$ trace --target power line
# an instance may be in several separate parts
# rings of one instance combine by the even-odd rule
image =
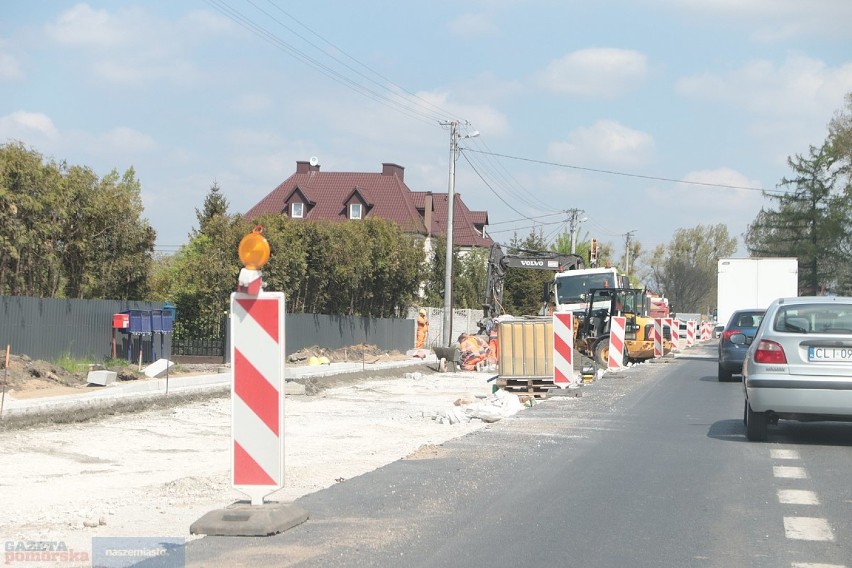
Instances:
[[[434,114],[426,111],[422,107],[411,102],[386,86],[379,85],[380,89],[391,94],[385,94],[360,83],[327,65],[291,44],[238,10],[229,6],[222,0],[205,0],[207,4],[250,32],[297,59],[309,65],[322,74],[354,91],[413,119],[435,125],[436,119]],[[261,10],[267,17],[283,26],[280,21]],[[331,57],[342,64],[339,60],[322,51],[324,56]],[[354,71],[350,66],[344,64],[349,70]]]
[[[471,152],[488,153],[494,156],[521,161],[591,172],[598,173],[658,181],[704,186],[744,190],[783,194],[784,192],[777,190],[769,190],[760,188],[705,182],[692,181],[656,176],[646,175],[610,170],[586,167],[521,157],[514,156],[503,154],[470,149]]]
[[[449,113],[427,100],[397,84],[377,71],[350,55],[344,50],[322,36],[310,28],[291,14],[275,4],[272,0],[267,0],[268,3],[316,37],[326,44],[334,49],[356,64],[365,69],[386,83],[420,101],[424,106],[433,108],[438,114],[435,119],[441,121],[444,117],[449,116]],[[342,62],[331,54],[325,53],[330,57],[376,85],[384,88],[384,86]],[[281,25],[305,41],[319,50],[321,49],[310,41],[287,26],[281,23]],[[248,0],[253,6],[258,7],[252,2]]]
[[[489,227],[499,225],[503,225],[512,223],[516,223],[525,220],[530,220],[529,216],[522,219],[518,219],[500,222],[493,223],[489,223]],[[548,217],[559,216],[563,215],[565,211],[560,211],[558,212],[541,215],[537,217],[533,217],[531,220],[539,219]]]

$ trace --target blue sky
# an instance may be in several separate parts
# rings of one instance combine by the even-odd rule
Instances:
[[[462,132],[479,131],[480,137],[462,140],[455,187],[472,210],[488,210],[492,237],[503,243],[537,225],[550,240],[566,229],[567,209],[584,211],[580,235],[611,243],[620,255],[628,230],[647,252],[670,239],[676,229],[724,222],[738,240],[766,200],[756,188],[774,189],[788,172],[787,157],[824,142],[827,124],[852,89],[852,2],[841,0],[558,0],[551,1],[489,0],[416,2],[235,0],[40,2],[9,0],[0,19],[0,143],[18,139],[48,157],[90,167],[100,175],[133,166],[141,183],[145,214],[157,232],[157,251],[170,252],[185,242],[211,184],[218,183],[234,212],[244,212],[295,171],[295,162],[316,156],[323,171],[380,171],[383,161],[403,165],[407,184],[415,191],[447,192],[450,133],[440,122],[462,120]]]

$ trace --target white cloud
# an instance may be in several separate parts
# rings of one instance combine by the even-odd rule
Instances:
[[[730,232],[742,244],[741,237],[766,201],[760,189],[766,188],[764,184],[733,169],[724,167],[714,169],[692,171],[683,176],[681,183],[651,188],[647,194],[650,202],[664,215],[676,221],[675,226],[687,227],[691,226],[725,224]]]
[[[601,120],[590,126],[577,128],[571,131],[565,141],[551,143],[548,150],[548,155],[555,160],[576,165],[587,166],[592,164],[622,167],[634,167],[646,164],[653,155],[655,146],[653,137],[648,133],[632,129],[612,120]]]
[[[849,38],[849,23],[852,19],[852,3],[844,0],[810,0],[806,2],[799,0],[651,0],[652,3],[661,4],[668,9],[694,15],[702,19],[715,18],[728,22],[728,27],[734,26],[750,30],[751,37],[758,41],[767,42],[777,42],[800,36],[815,36],[821,38],[832,36],[842,38]]]
[[[131,29],[124,24],[120,19],[110,14],[105,10],[95,10],[85,3],[81,3],[61,14],[55,22],[46,26],[48,36],[58,43],[71,46],[106,48],[124,45],[131,41],[134,34],[130,33]]]
[[[104,149],[119,155],[135,155],[156,149],[157,145],[153,138],[134,129],[125,127],[117,127],[103,134],[98,137],[100,143],[104,145]]]
[[[54,138],[58,135],[58,131],[50,117],[42,113],[36,113],[24,111],[16,111],[8,115],[0,117],[0,139],[14,139],[29,142],[34,138],[38,139],[43,138]]]
[[[8,53],[7,41],[0,40],[0,81],[9,81],[22,78],[23,74],[21,70],[20,65],[16,57]]]
[[[195,11],[175,20],[166,19],[139,8],[120,9],[112,12],[92,9],[88,4],[82,3],[64,12],[54,21],[45,26],[47,38],[68,49],[88,50],[85,54],[77,55],[77,61],[89,67],[97,78],[112,83],[128,85],[140,85],[158,81],[185,85],[196,81],[200,75],[198,64],[192,61],[196,47],[211,37],[233,32],[235,25],[225,18],[212,12]]]
[[[250,114],[264,112],[274,108],[274,101],[272,97],[264,93],[245,93],[237,97],[233,105],[234,109],[238,112]]]
[[[844,94],[852,90],[852,62],[832,68],[819,59],[796,55],[788,57],[780,66],[765,60],[753,60],[727,73],[706,73],[683,78],[677,82],[676,89],[682,95],[702,99],[719,100],[758,114],[775,114],[784,116],[823,113],[826,108],[835,109],[841,106]]]
[[[448,25],[449,29],[455,36],[465,39],[495,36],[499,32],[499,28],[494,22],[491,16],[481,13],[474,14],[468,13],[459,16],[452,20]]]
[[[636,51],[614,48],[590,48],[571,52],[551,62],[542,70],[535,75],[536,82],[544,88],[560,93],[575,96],[593,97],[598,96],[611,98],[623,95],[632,90],[645,79],[647,72],[647,61],[645,55]]]

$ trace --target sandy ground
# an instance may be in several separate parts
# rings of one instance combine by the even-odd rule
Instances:
[[[74,550],[90,550],[92,536],[147,536],[196,538],[189,535],[189,525],[210,510],[221,508],[244,497],[230,486],[230,398],[222,397],[157,411],[112,416],[81,424],[44,425],[24,430],[0,431],[0,500],[4,514],[0,516],[0,538],[4,541],[61,541]],[[286,502],[371,470],[486,426],[481,420],[454,424],[441,424],[433,418],[451,409],[459,397],[487,397],[491,392],[488,373],[461,372],[425,375],[410,373],[404,378],[371,380],[325,390],[314,396],[289,396],[285,404],[285,488],[269,498]]]

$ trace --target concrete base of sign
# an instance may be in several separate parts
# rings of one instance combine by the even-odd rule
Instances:
[[[583,397],[583,391],[580,387],[580,385],[576,383],[566,388],[551,388],[547,390],[548,397]]]
[[[190,534],[217,536],[268,536],[285,531],[304,522],[309,518],[309,514],[303,509],[297,505],[274,502],[270,502],[255,506],[251,505],[249,501],[239,501],[225,508],[212,511],[206,514],[190,526]]]
[[[172,367],[174,363],[165,359],[160,359],[147,366],[143,371],[146,376],[150,378],[158,378],[165,377],[168,369]]]
[[[87,383],[95,385],[106,386],[114,382],[117,377],[117,373],[112,371],[102,370],[89,371],[87,378]]]

